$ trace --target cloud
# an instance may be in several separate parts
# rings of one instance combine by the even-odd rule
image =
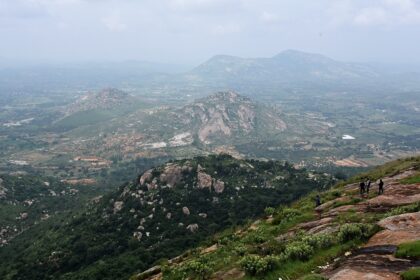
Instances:
[[[374,25],[387,24],[389,20],[389,16],[387,12],[387,11],[382,8],[378,7],[373,7],[371,8],[367,8],[363,9],[356,14],[353,20],[355,24],[362,25]]]
[[[169,0],[169,6],[172,10],[179,11],[187,12],[206,13],[225,13],[234,11],[238,11],[241,9],[243,0]]]
[[[36,1],[20,0],[16,0],[12,1],[4,1],[0,2],[0,18],[29,19],[39,18],[43,17],[48,16],[47,11],[42,3]]]
[[[212,30],[213,34],[219,35],[223,35],[237,33],[241,31],[241,27],[237,24],[229,23],[231,24],[219,25],[214,26]]]
[[[261,14],[260,18],[263,22],[270,23],[276,22],[279,21],[279,17],[276,14],[265,11]]]
[[[117,12],[115,12],[112,14],[102,18],[102,22],[109,31],[114,32],[121,32],[127,29],[127,25],[122,22],[120,14]]]
[[[415,25],[420,23],[420,0],[386,0],[364,1],[357,1],[343,0],[341,1],[334,1],[327,10],[327,13],[330,18],[330,23],[336,26],[344,25],[367,26],[388,26]]]

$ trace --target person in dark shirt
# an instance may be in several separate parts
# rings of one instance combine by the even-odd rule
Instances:
[[[317,195],[315,199],[315,203],[316,207],[320,206],[321,204],[321,200],[319,195]]]
[[[378,185],[379,187],[378,194],[383,194],[384,192],[384,181],[383,183],[382,179],[380,179]]]
[[[366,193],[369,194],[369,192],[371,184],[371,180],[369,178],[366,183]]]
[[[365,192],[365,182],[363,181],[361,181],[359,185],[360,187],[360,195],[363,195]]]

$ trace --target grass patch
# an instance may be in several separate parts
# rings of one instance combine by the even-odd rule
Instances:
[[[401,275],[403,280],[420,280],[420,267],[416,267],[418,268],[414,268],[402,273]]]
[[[327,280],[327,278],[319,274],[309,274],[311,275],[307,275],[300,279],[303,280]]]
[[[392,176],[409,169],[414,168],[419,171],[420,167],[420,157],[408,157],[410,158],[401,159],[387,163],[381,166],[377,167],[370,171],[365,173],[361,173],[361,174],[352,178],[346,182],[342,183],[343,184],[355,183],[360,181],[368,177],[373,181],[375,181],[381,178],[388,176]]]
[[[400,183],[405,184],[415,184],[420,183],[420,172],[417,172],[417,173],[411,176],[400,180]]]
[[[358,243],[352,241],[347,243],[336,245],[327,249],[323,250],[318,250],[316,254],[307,261],[290,261],[280,264],[279,268],[274,270],[273,272],[268,273],[264,279],[269,280],[278,280],[280,276],[283,279],[296,279],[302,276],[310,273],[315,270],[316,271],[318,266],[324,265],[328,262],[332,261],[336,257],[348,251],[357,246]],[[259,278],[254,278],[249,276],[244,279],[261,279]]]
[[[396,254],[397,257],[402,257],[414,259],[420,259],[420,240],[418,241],[410,242],[399,245]]]

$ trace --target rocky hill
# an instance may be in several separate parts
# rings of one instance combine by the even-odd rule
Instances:
[[[49,128],[55,131],[65,131],[83,127],[97,125],[113,119],[120,119],[127,114],[138,109],[140,103],[137,98],[123,91],[112,88],[108,88],[97,92],[89,93],[80,97],[72,103],[60,108],[59,111],[60,117],[52,123],[54,124]]]
[[[251,142],[256,139],[263,138],[269,135],[278,135],[287,129],[287,124],[281,119],[281,113],[273,108],[254,102],[250,99],[231,91],[217,93],[196,101],[177,110],[171,110],[152,115],[145,121],[146,125],[145,130],[158,133],[168,140],[168,146],[179,146],[191,144],[195,139],[199,143],[203,144],[241,142]]]
[[[126,279],[136,272],[140,272],[166,259],[174,257],[216,233],[232,226],[237,227],[246,223],[249,219],[259,217],[267,207],[288,203],[311,191],[325,189],[333,182],[333,178],[327,175],[298,170],[286,163],[268,161],[240,160],[224,155],[218,156],[201,157],[171,162],[149,170],[140,175],[136,181],[127,183],[114,192],[93,201],[83,210],[69,219],[65,219],[56,224],[34,227],[18,236],[7,246],[0,250],[0,274],[7,279]]]
[[[420,279],[420,157],[392,162],[342,183],[327,191],[311,194],[287,207],[266,208],[266,218],[256,220],[251,225],[218,234],[208,241],[206,246],[197,248],[134,276],[130,279],[259,279],[346,280],[350,279],[405,280]],[[378,185],[373,183],[368,193],[359,194],[359,182],[368,178],[375,182],[382,177],[385,183],[384,194],[378,194]],[[315,208],[315,194],[320,194],[321,205]]]
[[[97,92],[84,95],[68,106],[65,110],[65,115],[70,115],[78,112],[91,110],[98,109],[111,109],[123,105],[127,105],[135,99],[127,93],[123,91],[117,89],[111,88],[107,88]]]

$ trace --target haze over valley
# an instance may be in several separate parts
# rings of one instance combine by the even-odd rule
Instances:
[[[419,49],[420,3],[415,0],[336,1],[172,0],[157,1],[19,0],[0,0],[0,165],[0,279],[13,280],[42,279],[76,280],[83,279],[177,280],[230,279],[346,280],[350,279],[419,280],[420,204],[420,54]]]

